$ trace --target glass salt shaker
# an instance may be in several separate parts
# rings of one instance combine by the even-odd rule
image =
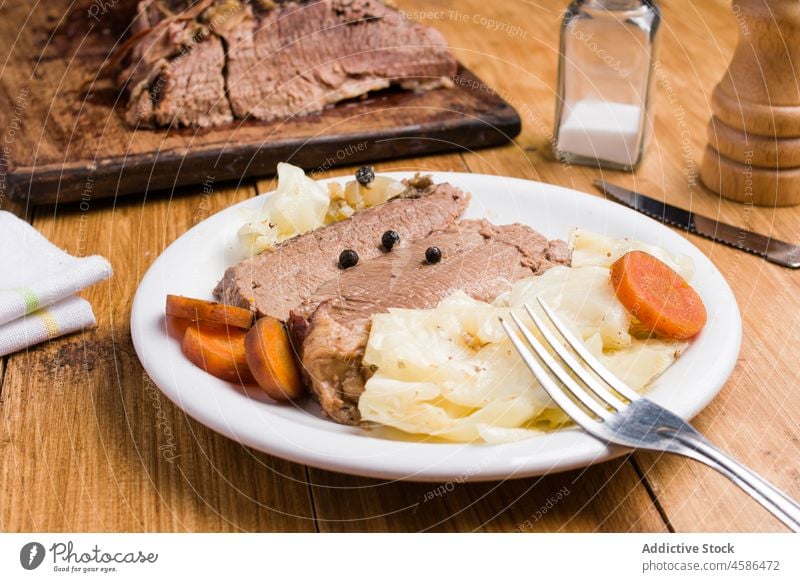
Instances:
[[[660,21],[660,10],[653,0],[574,0],[565,13],[561,30],[555,141],[556,156],[564,162],[597,166],[621,170],[632,170],[640,164],[647,141],[648,111],[653,73],[656,35]]]

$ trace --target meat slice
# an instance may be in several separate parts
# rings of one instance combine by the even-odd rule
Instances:
[[[361,362],[369,335],[372,314],[386,312],[390,307],[430,309],[459,288],[478,300],[490,301],[521,278],[540,274],[556,263],[569,263],[570,255],[563,241],[550,241],[529,227],[518,224],[496,226],[486,221],[463,221],[446,231],[432,234],[399,250],[362,263],[322,286],[291,316],[290,327],[296,342],[305,378],[326,414],[335,421],[346,424],[358,424],[360,417],[357,406],[366,378]],[[442,262],[432,265],[424,263],[425,249],[437,245],[443,252]]]
[[[208,127],[247,117],[265,121],[321,111],[328,105],[394,85],[418,91],[451,85],[458,65],[438,30],[408,20],[380,0],[139,0],[127,67],[119,77],[119,84],[128,89],[127,121],[133,125],[156,127],[173,126]]]
[[[292,5],[268,12],[224,33],[228,48],[229,99],[235,116],[268,120],[322,110],[327,105],[394,85],[412,89],[435,88],[449,83],[456,71],[457,64],[441,34],[433,28],[408,21],[399,13],[378,0],[323,0]]]
[[[181,12],[180,2],[173,1],[170,7],[164,1],[146,0],[139,3],[137,15],[132,27],[134,34],[141,37],[133,46],[129,58],[130,64],[118,77],[119,84],[128,88],[128,103],[125,115],[126,121],[132,126],[155,127],[181,126],[194,127],[207,127],[233,121],[234,117],[227,97],[225,76],[226,54],[222,39],[214,33],[208,23],[191,18],[197,10]],[[183,18],[164,19],[164,14],[171,14],[171,9],[187,16]],[[155,8],[162,5],[164,10],[159,11]]]
[[[345,271],[338,269],[338,256],[344,248],[354,249],[363,261],[382,255],[381,236],[388,229],[396,230],[401,238],[401,247],[453,224],[466,208],[469,198],[468,194],[449,184],[429,185],[420,192],[412,184],[404,195],[380,205],[359,212],[348,219],[286,241],[274,251],[262,253],[228,269],[213,293],[223,303],[252,309],[260,316],[270,316],[286,321],[291,310],[299,307],[316,289],[329,280],[336,281]]]

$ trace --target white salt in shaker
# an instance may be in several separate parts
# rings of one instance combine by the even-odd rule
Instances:
[[[555,145],[556,156],[564,162],[599,166],[630,171],[640,163],[646,143],[648,107],[654,60],[655,39],[660,20],[659,9],[652,0],[574,0],[565,13],[561,31]]]

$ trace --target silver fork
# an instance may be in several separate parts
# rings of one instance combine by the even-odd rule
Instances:
[[[548,346],[561,360],[556,359],[513,311],[510,315],[522,337],[512,329],[512,325],[501,316],[500,321],[513,344],[528,367],[555,403],[589,434],[605,442],[635,449],[662,451],[682,455],[704,463],[720,472],[758,501],[793,531],[800,532],[800,505],[786,494],[712,444],[688,423],[666,409],[639,394],[617,378],[595,358],[542,299],[538,298],[540,305],[554,327],[572,349],[575,356],[526,303],[525,309]],[[583,361],[596,375],[591,374],[579,360]]]

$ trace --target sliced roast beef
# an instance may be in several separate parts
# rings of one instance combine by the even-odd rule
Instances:
[[[302,1],[226,0],[140,0],[127,69],[118,78],[129,94],[126,118],[133,125],[157,127],[172,125],[204,127],[244,118],[270,120],[322,110],[325,106],[394,85],[419,91],[449,85],[458,65],[437,30],[408,20],[379,0],[310,0]]]
[[[236,117],[250,117],[266,120],[322,110],[325,106],[395,84],[414,89],[438,87],[450,80],[456,72],[456,62],[450,53],[443,37],[435,29],[408,21],[401,14],[377,0],[326,0],[299,4],[272,11],[224,33],[228,46],[229,98]]]
[[[207,127],[233,121],[233,116],[226,92],[225,70],[226,54],[222,39],[213,33],[207,22],[199,20],[200,7],[186,9],[187,3],[173,0],[169,6],[164,0],[145,0],[139,3],[137,16],[132,28],[137,41],[133,46],[129,58],[130,65],[119,75],[119,83],[128,88],[128,104],[125,116],[127,122],[133,126],[156,127],[178,126]]]
[[[213,294],[224,303],[253,309],[259,316],[272,316],[284,321],[288,318],[290,311],[297,308],[319,287],[328,281],[335,282],[345,271],[338,269],[338,257],[344,248],[356,250],[362,262],[383,254],[380,237],[387,230],[392,229],[399,233],[402,247],[433,232],[447,228],[462,214],[468,203],[469,195],[449,184],[432,185],[429,181],[416,180],[409,184],[407,192],[399,198],[359,212],[348,219],[286,241],[274,251],[262,253],[228,269]],[[423,190],[417,190],[416,186],[427,185]]]
[[[521,278],[540,274],[556,263],[568,263],[570,257],[565,242],[550,241],[529,227],[519,224],[495,226],[486,221],[463,221],[444,232],[434,233],[403,248],[361,263],[320,287],[291,315],[290,328],[296,341],[305,378],[327,415],[341,424],[357,424],[360,419],[357,403],[366,379],[361,360],[368,339],[372,314],[386,312],[391,307],[424,309],[433,307],[458,288],[477,299],[490,301]],[[440,263],[430,265],[424,262],[425,250],[433,245],[439,247],[444,255]]]

